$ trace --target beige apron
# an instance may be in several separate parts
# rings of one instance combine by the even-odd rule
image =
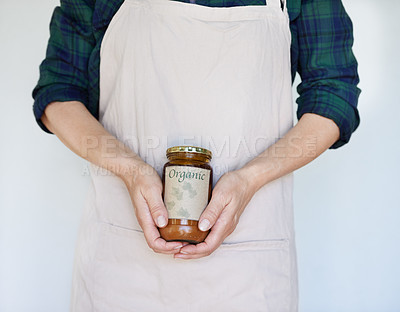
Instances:
[[[109,25],[102,44],[100,79],[100,120],[107,130],[129,146],[160,173],[166,160],[166,148],[176,145],[196,145],[208,148],[213,152],[214,185],[224,173],[241,167],[285,134],[292,126],[292,105],[290,67],[290,30],[286,8],[281,9],[280,0],[267,0],[267,6],[244,6],[228,8],[215,8],[167,0],[126,0]],[[265,186],[257,192],[245,210],[236,229],[211,256],[196,260],[178,260],[169,255],[155,254],[147,245],[134,213],[127,189],[121,180],[108,172],[91,166],[92,184],[84,214],[78,241],[72,291],[72,311],[86,312],[91,311],[156,311],[244,311],[297,311],[297,281],[292,202],[292,175],[288,175]]]

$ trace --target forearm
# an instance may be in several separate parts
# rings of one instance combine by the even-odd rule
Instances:
[[[266,184],[287,174],[307,164],[316,158],[339,139],[339,128],[332,120],[315,114],[304,114],[297,124],[282,138],[246,165],[240,171],[251,178],[252,187],[257,190]]]
[[[138,166],[143,163],[139,156],[134,153],[127,147],[110,134],[89,112],[83,104],[79,102],[52,102],[46,109],[41,119],[47,128],[52,132],[71,150],[79,156],[98,166],[106,169],[121,177],[128,174]]]

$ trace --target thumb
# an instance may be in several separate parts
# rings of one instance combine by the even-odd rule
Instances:
[[[162,228],[166,226],[168,222],[168,213],[163,202],[161,195],[157,192],[153,192],[148,195],[150,195],[146,200],[150,213],[155,223],[158,227]]]
[[[224,205],[219,201],[213,198],[211,198],[211,200],[206,208],[203,212],[199,220],[199,224],[198,226],[201,231],[207,231],[215,224],[224,208]]]

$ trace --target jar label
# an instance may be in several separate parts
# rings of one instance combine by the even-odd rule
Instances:
[[[164,201],[168,212],[169,219],[186,219],[198,221],[203,211],[208,203],[209,190],[210,174],[210,170],[196,167],[184,166],[168,166],[165,171]]]

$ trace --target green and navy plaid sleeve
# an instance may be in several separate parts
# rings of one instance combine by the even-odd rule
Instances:
[[[33,92],[33,96],[35,100],[33,108],[35,117],[38,123],[45,131],[49,132],[40,120],[45,109],[48,104],[55,101],[79,101],[85,104],[88,102],[88,64],[91,53],[95,45],[95,41],[92,30],[92,19],[94,4],[95,0],[61,0],[61,6],[56,8],[54,11],[50,25],[50,36],[45,59],[40,66],[40,78],[38,83]]]
[[[357,62],[352,52],[353,38],[352,23],[345,10],[340,0],[303,0],[299,16],[292,23],[292,66],[296,66],[302,81],[298,88],[299,97],[297,101],[298,105],[297,115],[299,120],[304,113],[314,113],[332,119],[338,126],[340,130],[340,139],[330,148],[337,148],[348,142],[351,135],[358,126],[360,121],[357,106],[360,91],[357,87],[359,80],[357,69]]]

